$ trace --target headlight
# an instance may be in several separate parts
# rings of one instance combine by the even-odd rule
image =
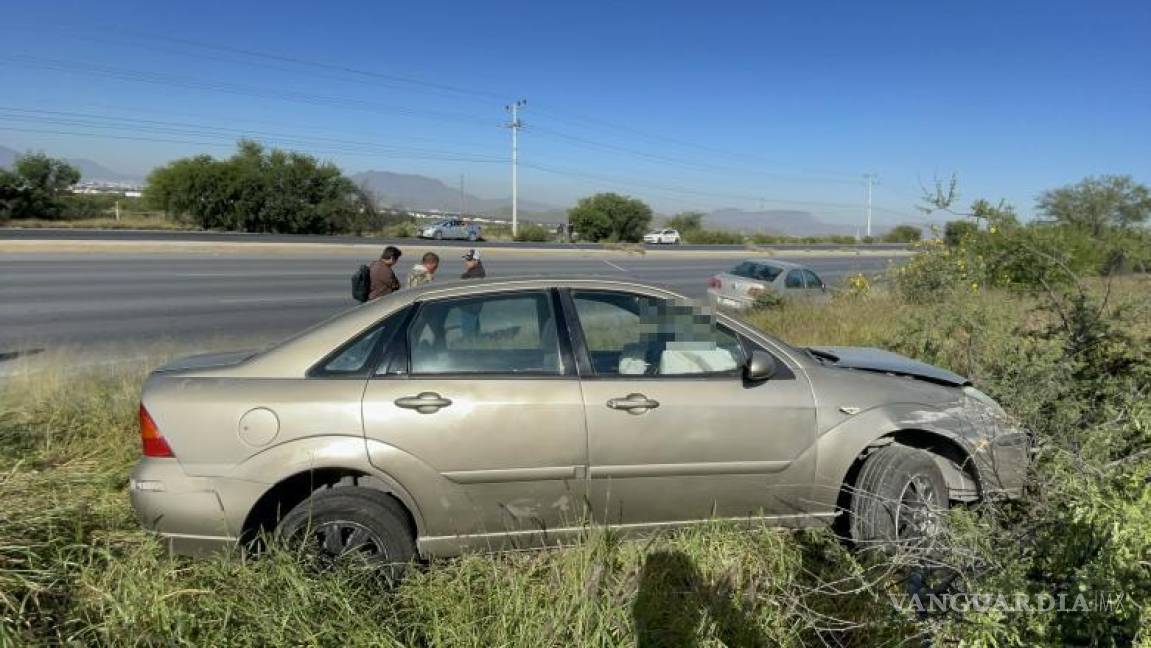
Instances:
[[[967,386],[962,389],[967,396],[979,402],[989,408],[993,413],[999,417],[1007,418],[1006,412],[994,399],[972,386]]]

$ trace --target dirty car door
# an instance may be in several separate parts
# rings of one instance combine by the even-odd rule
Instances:
[[[690,304],[616,292],[572,291],[568,302],[578,317],[578,327],[572,324],[579,362],[590,362],[590,373],[583,380],[589,447],[589,499],[595,519],[611,524],[647,526],[712,518],[800,515],[814,469],[815,412],[811,389],[803,373],[779,357],[779,373],[769,381],[746,385],[741,377],[744,353],[740,339]]]
[[[388,471],[388,455],[396,450],[423,463],[435,484],[420,483],[427,496],[419,503],[429,536],[476,536],[545,530],[576,525],[582,516],[586,461],[586,437],[579,383],[574,371],[564,324],[557,321],[555,294],[543,289],[430,300],[419,304],[400,340],[401,348],[367,384],[363,401],[365,432],[369,440],[369,455],[380,470]]]

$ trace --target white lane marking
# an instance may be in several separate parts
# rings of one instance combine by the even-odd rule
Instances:
[[[608,265],[622,272],[628,273],[627,272],[629,271],[617,265],[605,259],[604,258],[603,262]]]

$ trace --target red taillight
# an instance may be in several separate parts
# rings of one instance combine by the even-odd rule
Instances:
[[[716,289],[722,289],[722,280],[718,277],[711,277],[708,282],[709,288]]]
[[[156,424],[142,403],[139,409],[139,423],[143,454],[148,457],[174,457],[173,452],[159,430]]]

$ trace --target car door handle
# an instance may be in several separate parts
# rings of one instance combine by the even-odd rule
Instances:
[[[612,409],[623,410],[633,414],[641,414],[648,410],[659,407],[659,402],[648,398],[642,394],[634,393],[622,398],[611,399],[607,401],[607,406]]]
[[[423,414],[435,413],[440,409],[451,405],[452,401],[433,392],[423,392],[415,396],[403,397],[395,400],[394,404],[399,407],[407,409],[414,409]]]

